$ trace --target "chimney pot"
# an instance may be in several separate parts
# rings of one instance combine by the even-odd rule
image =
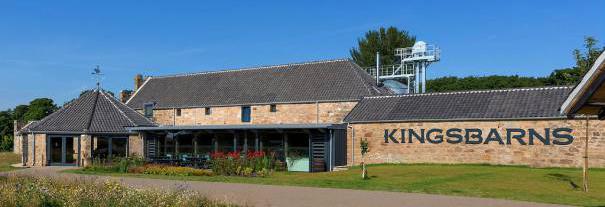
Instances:
[[[128,90],[124,90],[120,91],[120,100],[122,103],[126,103],[127,100],[131,97],[132,93],[132,91]]]
[[[137,74],[134,79],[135,85],[135,91],[138,90],[143,83],[143,76],[141,74]]]

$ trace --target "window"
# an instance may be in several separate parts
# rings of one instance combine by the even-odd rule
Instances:
[[[182,111],[180,110],[182,109],[176,109],[176,116],[181,116]]]
[[[277,112],[277,108],[276,104],[271,104],[270,107],[270,112]]]
[[[152,118],[153,116],[153,109],[154,105],[153,103],[149,103],[144,105],[144,116],[148,118]]]
[[[211,113],[211,108],[210,107],[206,107],[205,110],[205,115],[211,115],[212,111]]]
[[[251,120],[251,107],[249,106],[243,106],[241,109],[241,121],[244,122],[250,122]]]

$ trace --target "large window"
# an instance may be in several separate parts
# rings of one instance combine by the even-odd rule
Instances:
[[[148,118],[152,118],[153,116],[153,110],[154,104],[152,103],[148,103],[144,105],[144,116]]]
[[[241,109],[241,121],[244,122],[250,122],[251,120],[251,107],[249,106],[243,106]]]
[[[96,159],[106,160],[110,160],[116,157],[127,157],[128,139],[125,137],[95,137],[93,145],[93,158]]]

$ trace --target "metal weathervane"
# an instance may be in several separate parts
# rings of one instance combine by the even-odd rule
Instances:
[[[100,86],[101,76],[105,74],[102,74],[100,69],[98,65],[97,64],[96,68],[94,68],[92,73],[91,74],[95,76],[96,80],[97,89],[100,89]]]

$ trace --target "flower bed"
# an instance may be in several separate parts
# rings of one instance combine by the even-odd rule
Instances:
[[[218,175],[235,176],[243,176],[248,177],[252,176],[257,177],[263,177],[268,176],[277,168],[277,163],[274,154],[267,155],[262,151],[251,151],[247,153],[233,152],[226,153],[216,152],[211,154],[211,166],[213,173]]]

